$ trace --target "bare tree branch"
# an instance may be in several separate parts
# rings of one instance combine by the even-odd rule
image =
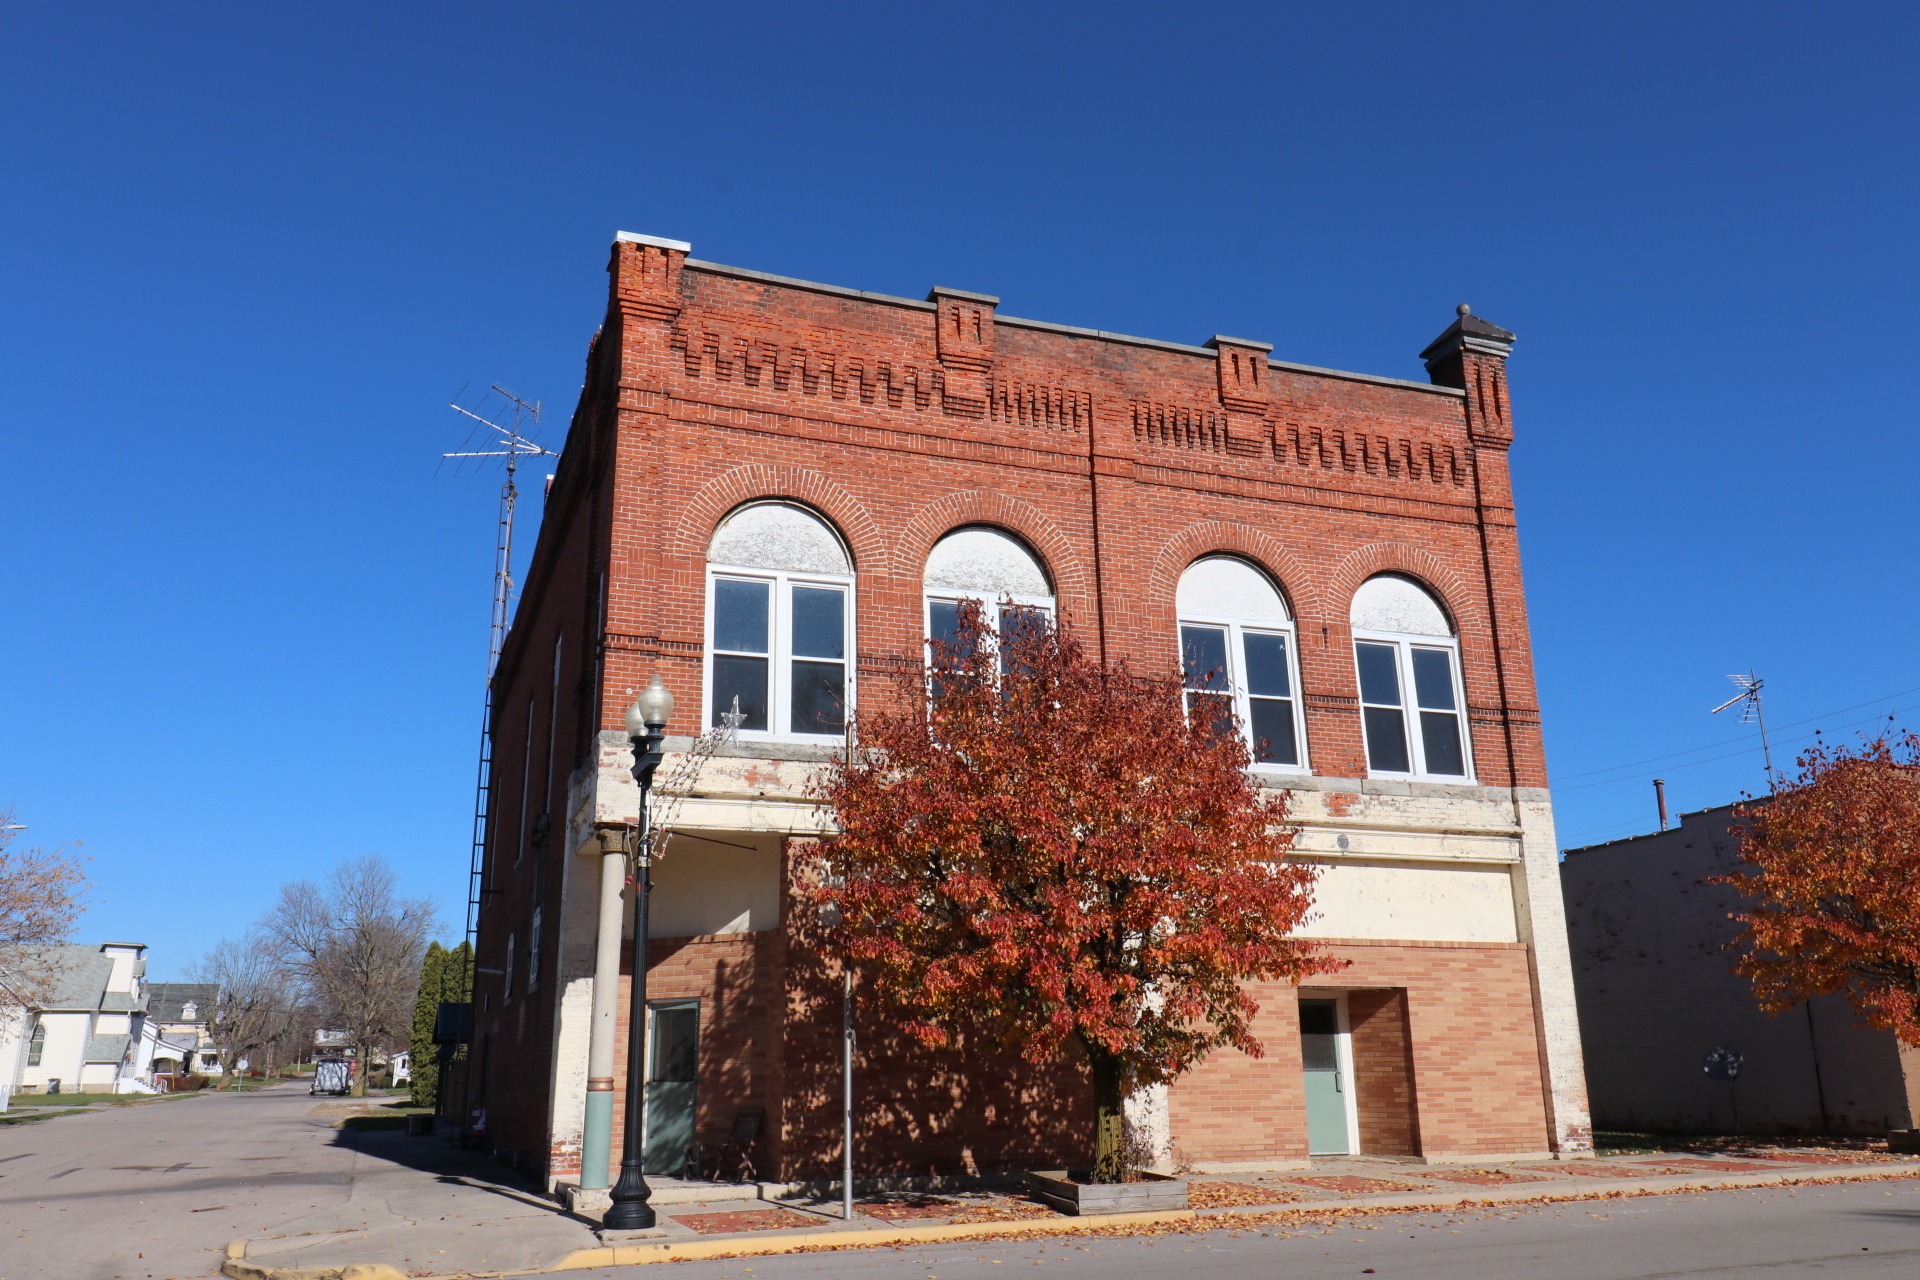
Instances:
[[[283,962],[305,987],[331,1025],[347,1032],[361,1062],[354,1093],[363,1097],[374,1049],[392,1047],[408,1038],[422,955],[437,921],[432,902],[398,895],[396,874],[381,858],[366,857],[343,862],[330,873],[324,886],[305,879],[283,886],[279,901],[261,922],[262,931],[277,945]]]
[[[68,942],[84,904],[87,881],[79,859],[70,855],[65,847],[48,850],[37,848],[13,850],[15,820],[13,810],[0,810],[0,1012],[12,1011],[41,999],[59,974],[48,948]]]

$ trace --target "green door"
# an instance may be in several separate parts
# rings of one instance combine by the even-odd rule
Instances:
[[[1352,1154],[1348,1117],[1347,1081],[1342,1077],[1338,1001],[1326,999],[1300,1000],[1299,1007],[1310,1155]]]
[[[649,1066],[646,1090],[646,1117],[644,1167],[648,1174],[683,1177],[689,1165],[689,1150],[694,1143],[697,1093],[699,1009],[697,1002],[652,1007],[650,1011]]]

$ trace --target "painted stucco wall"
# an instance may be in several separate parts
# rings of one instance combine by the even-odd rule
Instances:
[[[1315,915],[1297,933],[1306,937],[1476,942],[1515,942],[1518,938],[1510,870],[1504,866],[1348,863],[1323,864],[1315,889]]]
[[[1742,1130],[1761,1132],[1874,1132],[1913,1125],[1909,1072],[1893,1036],[1860,1026],[1843,997],[1824,997],[1773,1018],[1758,1011],[1748,982],[1730,972],[1734,956],[1725,948],[1738,928],[1728,917],[1741,903],[1732,888],[1702,882],[1739,868],[1729,806],[1684,815],[1679,828],[1570,852],[1561,868],[1581,1021],[1586,1029],[1588,1077],[1598,1124],[1611,1129],[1708,1132],[1727,1130],[1737,1102]],[[1720,1045],[1738,1050],[1745,1060],[1734,1090],[1704,1075],[1704,1055]]]

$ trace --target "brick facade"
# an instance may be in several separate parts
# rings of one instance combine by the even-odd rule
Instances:
[[[493,773],[481,968],[522,966],[540,912],[540,985],[485,975],[476,993],[475,1096],[495,1144],[557,1177],[575,1172],[579,1145],[562,990],[592,979],[593,826],[633,817],[620,770],[622,707],[658,671],[678,697],[669,751],[702,731],[706,549],[717,524],[743,502],[776,498],[809,507],[840,533],[854,562],[856,697],[870,705],[923,645],[922,567],[933,544],[959,526],[990,525],[1025,542],[1052,577],[1061,618],[1103,655],[1170,672],[1177,662],[1174,590],[1188,563],[1221,552],[1254,561],[1280,584],[1296,623],[1310,775],[1297,780],[1296,812],[1323,833],[1316,860],[1498,867],[1510,880],[1510,942],[1340,942],[1363,1107],[1359,1139],[1382,1153],[1439,1157],[1585,1147],[1585,1122],[1557,896],[1547,893],[1553,844],[1506,455],[1512,437],[1502,332],[1466,315],[1427,351],[1433,385],[1275,362],[1261,343],[1225,337],[1198,347],[1009,318],[989,296],[936,288],[926,301],[887,297],[695,261],[672,242],[623,236],[608,264],[613,286],[495,686]],[[768,1107],[763,1174],[821,1173],[837,1159],[838,1004],[779,928],[658,943],[649,995],[702,999],[701,1132],[719,1136],[739,1106]],[[982,1054],[935,1062],[873,1030],[862,1046],[863,1144],[878,1171],[1071,1163],[1084,1130],[1072,1064],[1044,1072]],[[1413,576],[1440,600],[1457,630],[1475,779],[1451,786],[1368,779],[1347,609],[1355,589],[1383,571]],[[1262,1001],[1263,1060],[1221,1053],[1171,1089],[1173,1144],[1195,1162],[1230,1165],[1304,1157],[1294,994],[1278,987]],[[803,778],[820,751],[760,744],[704,774],[695,792],[755,831],[800,831]]]

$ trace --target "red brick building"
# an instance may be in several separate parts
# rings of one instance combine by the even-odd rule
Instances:
[[[1430,384],[1282,363],[1260,342],[1219,336],[1195,346],[1005,316],[994,297],[943,288],[910,300],[694,260],[682,243],[622,233],[612,248],[611,291],[495,688],[494,771],[470,1088],[493,1143],[561,1180],[577,1179],[588,1096],[624,1078],[624,1005],[610,969],[614,903],[601,871],[638,806],[621,710],[657,671],[678,697],[661,778],[677,833],[654,874],[649,1149],[659,1172],[672,1172],[687,1140],[719,1141],[740,1108],[765,1108],[761,1177],[825,1176],[837,1162],[838,996],[783,927],[788,845],[822,829],[805,783],[840,740],[844,707],[875,695],[964,599],[1012,599],[1066,617],[1096,652],[1167,670],[1199,658],[1195,692],[1229,695],[1260,745],[1259,779],[1289,792],[1303,853],[1323,867],[1311,933],[1352,965],[1307,988],[1263,992],[1261,1060],[1223,1051],[1178,1083],[1132,1100],[1133,1121],[1164,1160],[1206,1169],[1286,1168],[1337,1150],[1449,1160],[1588,1149],[1587,1116],[1508,470],[1512,431],[1505,366],[1513,335],[1463,312],[1424,352]],[[862,1028],[860,1173],[1059,1166],[1085,1157],[1088,1110],[1071,1062],[1050,1073],[979,1058],[935,1060]],[[737,705],[745,718],[731,740],[697,772],[677,763],[720,713]]]

